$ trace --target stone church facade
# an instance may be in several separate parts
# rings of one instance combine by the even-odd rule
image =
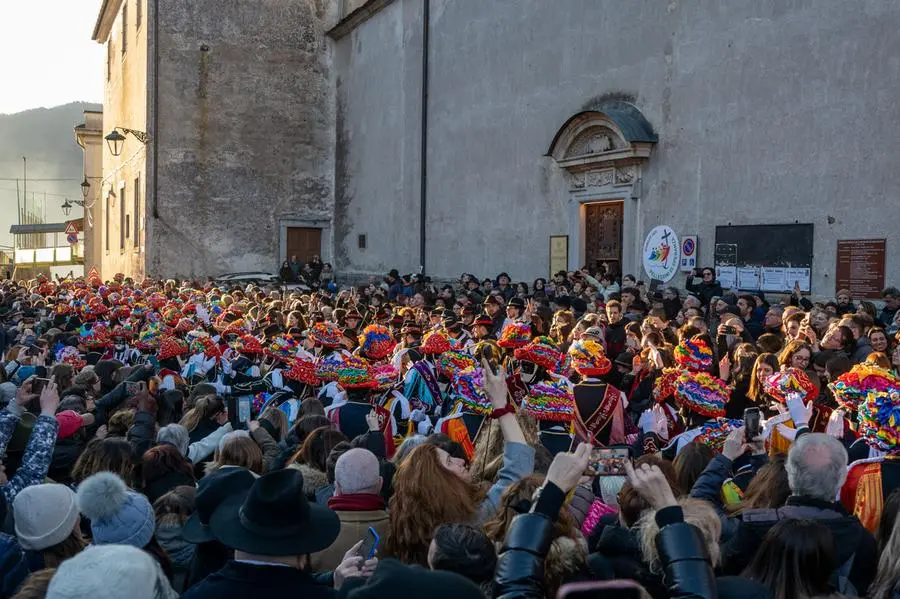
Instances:
[[[159,0],[159,30],[152,37],[148,92],[157,105],[156,159],[149,151],[147,182],[157,168],[157,188],[147,190],[147,262],[150,273],[206,275],[245,269],[275,270],[290,255],[318,253],[342,275],[382,274],[393,268],[451,279],[466,271],[483,277],[507,270],[516,281],[548,276],[552,268],[604,261],[643,278],[640,255],[645,236],[656,225],[669,225],[679,236],[697,235],[700,266],[714,263],[717,227],[800,223],[812,226],[810,277],[813,295],[834,295],[838,240],[886,239],[885,280],[900,283],[900,262],[891,235],[898,225],[896,192],[900,187],[894,139],[900,134],[895,56],[900,54],[900,4],[887,0],[760,0],[690,0],[617,2],[610,0],[270,0],[265,2]]]

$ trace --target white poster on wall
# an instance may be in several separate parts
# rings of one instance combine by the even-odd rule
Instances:
[[[791,288],[794,284],[787,285],[786,269],[781,267],[763,267],[761,270],[761,285],[760,287],[762,291],[778,292],[782,292]]]
[[[723,289],[732,289],[736,287],[737,277],[737,268],[734,266],[716,266],[716,277],[718,281]]]
[[[755,290],[759,289],[759,283],[760,269],[757,267],[737,267],[737,288],[744,290]]]
[[[800,291],[808,293],[810,290],[810,268],[786,268],[785,276],[788,289],[792,289],[796,283],[799,283]]]
[[[678,270],[680,265],[680,244],[677,236],[671,228],[665,225],[660,225],[651,230],[645,240],[642,253],[642,261],[644,269],[650,279],[666,282],[670,281]]]

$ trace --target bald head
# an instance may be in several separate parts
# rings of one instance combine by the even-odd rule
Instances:
[[[378,459],[372,452],[361,448],[355,448],[344,453],[337,461],[335,467],[335,495],[343,495],[365,493],[376,494],[380,493],[382,482]]]

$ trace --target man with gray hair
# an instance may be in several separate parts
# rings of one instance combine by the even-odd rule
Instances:
[[[837,497],[847,475],[847,453],[841,442],[829,435],[821,433],[809,433],[802,427],[790,448],[785,466],[791,493],[783,507],[746,509],[738,518],[738,526],[735,535],[723,545],[724,574],[739,574],[751,560],[769,529],[781,520],[789,518],[810,520],[821,524],[831,532],[839,568],[831,575],[839,593],[865,595],[876,573],[878,554],[876,542],[871,533],[864,528],[857,517],[845,511]]]
[[[332,570],[343,561],[344,554],[360,541],[369,536],[369,528],[373,528],[383,540],[389,531],[389,520],[384,499],[381,494],[382,480],[378,458],[369,449],[355,448],[343,453],[336,461],[334,471],[334,496],[328,500],[328,507],[337,513],[341,522],[341,529],[338,537],[329,548],[312,556],[312,566],[314,571]]]

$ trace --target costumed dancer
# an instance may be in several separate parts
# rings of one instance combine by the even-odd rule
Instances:
[[[317,322],[309,329],[309,337],[313,343],[312,353],[315,357],[319,377],[325,384],[319,391],[318,398],[327,408],[335,401],[344,397],[343,392],[337,385],[336,370],[350,354],[342,349],[343,331],[333,323],[323,322]]]
[[[435,431],[444,434],[462,446],[470,463],[474,457],[475,451],[474,442],[483,425],[494,409],[484,389],[484,372],[482,366],[459,371],[454,374],[449,395],[453,405],[448,415],[438,420],[435,425]]]
[[[522,410],[534,416],[538,423],[541,442],[553,455],[571,450],[575,438],[573,424],[575,417],[575,404],[571,382],[560,373],[564,357],[550,337],[541,336],[524,346],[515,350],[514,355],[518,368],[517,372],[519,380],[527,387],[528,391],[521,404]]]
[[[337,384],[344,393],[344,397],[332,403],[326,410],[326,415],[336,428],[351,440],[369,431],[367,417],[373,409],[373,394],[379,383],[373,378],[370,366],[361,358],[354,356],[347,356],[337,370]]]
[[[871,363],[855,364],[850,371],[841,375],[828,385],[838,407],[830,414],[831,418],[826,420],[825,415],[814,411],[810,429],[816,432],[824,432],[830,423],[833,430],[838,432],[847,448],[850,463],[863,459],[880,456],[876,449],[863,437],[858,435],[858,408],[866,399],[870,391],[888,392],[892,389],[900,388],[900,383],[894,373]],[[844,425],[839,428],[831,422],[841,418]]]
[[[819,391],[817,385],[811,381],[804,371],[797,368],[789,367],[766,378],[763,385],[764,391],[775,401],[773,408],[778,411],[776,415],[766,420],[764,426],[764,434],[770,455],[787,454],[791,444],[796,437],[797,431],[787,405],[788,397],[793,396],[811,409],[811,403],[816,399]]]
[[[411,368],[407,372],[405,377],[403,394],[409,401],[411,409],[420,413],[411,416],[417,423],[417,427],[421,430],[423,426],[433,425],[433,421],[442,415],[441,411],[444,403],[444,394],[450,381],[436,368],[436,363],[441,354],[450,350],[450,343],[444,331],[435,331],[427,334],[418,350],[422,357],[413,363]],[[421,418],[422,413],[428,418],[427,422]]]
[[[520,405],[523,399],[528,393],[528,389],[518,374],[518,365],[514,355],[515,350],[529,344],[533,336],[530,324],[522,322],[511,320],[502,329],[497,345],[504,350],[503,365],[507,372],[507,386],[511,399],[516,406]]]
[[[130,324],[120,324],[115,326],[111,329],[110,334],[113,343],[112,354],[112,358],[126,365],[131,366],[139,364],[141,359],[141,352],[135,348],[131,348],[130,344],[134,337],[134,331]]]
[[[159,370],[158,375],[161,379],[160,389],[164,391],[173,390],[186,387],[186,380],[180,375],[185,363],[184,358],[189,352],[187,344],[182,340],[172,336],[164,336],[160,341],[157,355],[159,362]]]
[[[570,363],[581,379],[573,388],[576,409],[575,430],[581,440],[600,446],[631,444],[638,438],[638,430],[625,416],[626,399],[623,393],[601,378],[609,373],[612,366],[601,345],[595,341],[582,339],[573,342],[568,352]]]
[[[872,457],[855,461],[849,465],[846,481],[840,493],[840,501],[847,510],[857,516],[865,528],[874,533],[878,528],[883,513],[886,500],[894,490],[900,488],[900,388],[896,387],[879,390],[871,389],[858,407],[858,429],[864,440],[872,449]]]

